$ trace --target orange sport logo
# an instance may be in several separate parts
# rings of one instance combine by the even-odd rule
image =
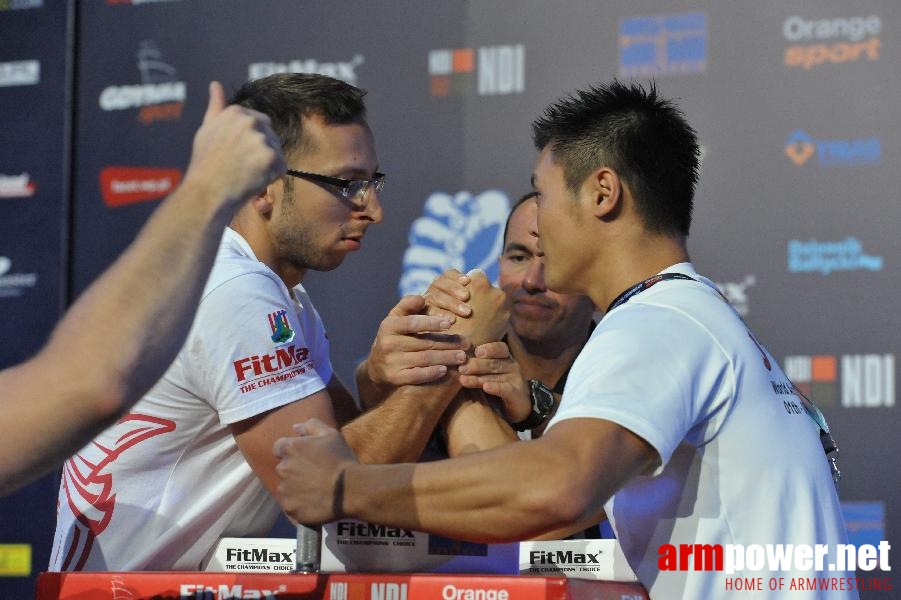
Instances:
[[[784,64],[789,67],[800,67],[805,70],[809,70],[817,66],[827,64],[840,64],[864,60],[875,61],[880,58],[881,42],[879,36],[882,24],[880,18],[875,15],[828,19],[808,19],[795,15],[786,19],[783,24],[783,34],[786,40],[794,43],[786,48],[784,55]]]

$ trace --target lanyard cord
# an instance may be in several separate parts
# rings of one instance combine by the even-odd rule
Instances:
[[[671,273],[667,272],[656,275],[632,286],[623,292],[612,301],[605,312],[605,315],[619,306],[628,302],[631,298],[640,293],[663,281],[672,280],[683,280],[698,281],[687,275],[680,273]]]

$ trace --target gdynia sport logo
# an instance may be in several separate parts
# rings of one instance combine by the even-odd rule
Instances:
[[[658,568],[662,571],[720,571],[727,575],[740,575],[726,578],[724,585],[726,591],[763,590],[892,590],[890,578],[864,578],[853,576],[856,569],[867,572],[878,569],[884,572],[890,571],[889,556],[890,544],[883,540],[876,546],[869,544],[816,544],[812,546],[804,544],[724,544],[663,544],[658,549]]]

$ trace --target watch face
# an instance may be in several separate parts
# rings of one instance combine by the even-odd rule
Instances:
[[[533,380],[531,384],[531,391],[535,408],[544,415],[547,415],[554,405],[555,401],[552,390],[537,380]]]

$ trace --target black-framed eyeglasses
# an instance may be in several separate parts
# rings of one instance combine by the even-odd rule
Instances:
[[[371,179],[345,179],[291,169],[288,169],[285,174],[317,183],[328,185],[337,189],[343,198],[353,201],[355,201],[363,197],[367,191],[371,186],[376,192],[381,192],[384,186],[386,175],[380,172],[376,172]]]

